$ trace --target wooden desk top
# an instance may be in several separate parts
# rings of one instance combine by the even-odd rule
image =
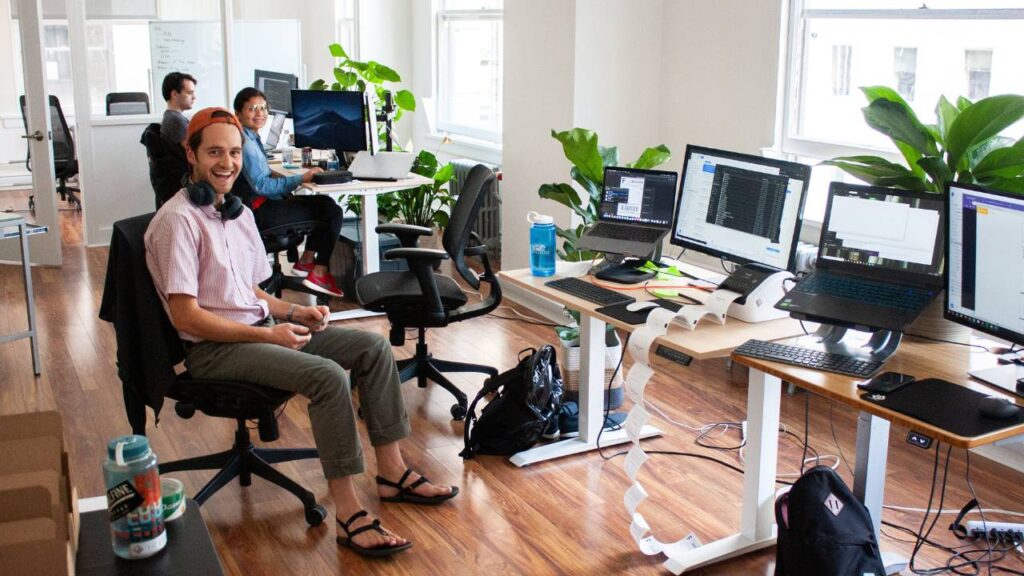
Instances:
[[[861,399],[856,384],[861,379],[742,356],[733,355],[732,359],[736,362],[778,377],[795,385],[820,395],[913,429],[960,448],[972,448],[1024,433],[1024,424],[976,437],[959,436],[913,418]],[[966,371],[994,366],[997,361],[994,355],[977,348],[928,341],[908,336],[903,339],[897,351],[886,363],[882,371],[891,371],[909,374],[919,379],[940,378],[986,394],[1012,397],[999,390],[968,378]],[[804,337],[786,341],[787,344],[810,345],[812,341]],[[988,341],[976,340],[983,345],[991,345]]]
[[[416,187],[422,185],[432,184],[433,180],[417,174],[409,173],[407,178],[394,181],[363,181],[356,179],[344,184],[318,185],[311,183],[305,183],[300,186],[315,193],[341,193],[361,195],[375,194]],[[278,163],[270,165],[272,172],[285,176],[304,173],[306,168],[287,169]]]
[[[704,359],[727,356],[735,348],[750,339],[770,340],[792,337],[803,332],[798,322],[789,318],[756,323],[747,323],[730,317],[724,326],[708,318],[702,319],[695,330],[691,331],[677,325],[671,326],[665,336],[659,338],[657,342],[697,359]],[[544,283],[561,276],[543,277],[532,276],[528,268],[499,272],[502,281],[519,287],[573,309],[579,310],[626,331],[633,331],[638,325],[630,325],[593,311],[601,306],[544,285]],[[634,288],[625,293],[639,300],[654,299],[638,285],[629,286],[623,284],[622,288]],[[679,291],[701,300],[707,298],[707,292],[694,288],[687,288]],[[608,283],[597,281],[600,285],[612,288]]]

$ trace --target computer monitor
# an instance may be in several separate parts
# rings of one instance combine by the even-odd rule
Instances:
[[[367,134],[364,92],[341,91],[293,90],[291,94],[296,146],[328,150],[334,150],[339,153],[367,150]]]
[[[615,167],[606,167],[604,174],[604,190],[599,209],[599,219],[603,221],[646,224],[667,229],[671,222],[670,216],[675,197],[675,186],[677,177],[674,172]]]
[[[292,113],[291,96],[291,90],[298,88],[298,78],[292,74],[255,69],[254,78],[254,87],[264,93],[269,111],[273,114],[283,114],[290,117]]]
[[[1019,345],[1024,345],[1024,234],[1024,197],[967,184],[951,183],[948,188],[946,249],[948,256],[944,318]],[[1012,362],[1007,365],[969,372],[971,376],[1023,396],[1024,387],[1017,387],[1017,380],[1024,377],[1024,367]]]
[[[670,240],[671,244],[728,260],[740,264],[757,263],[780,269],[794,270],[796,247],[800,230],[803,206],[811,170],[807,165],[697,146],[687,145]]]

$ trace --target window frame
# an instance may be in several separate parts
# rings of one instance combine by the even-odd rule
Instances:
[[[485,130],[448,121],[445,112],[445,98],[447,66],[447,43],[446,23],[453,21],[496,21],[499,25],[499,34],[503,43],[503,9],[444,9],[444,0],[439,0],[434,20],[436,31],[436,46],[434,52],[434,77],[437,94],[435,111],[437,120],[436,133],[444,135],[452,134],[478,141],[482,145],[488,147],[501,147],[502,131],[500,124],[497,131]],[[499,53],[499,98],[503,88],[501,53]],[[499,116],[504,103],[499,99]]]

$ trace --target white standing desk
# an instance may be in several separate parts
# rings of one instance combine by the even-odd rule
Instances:
[[[302,184],[300,189],[307,193],[328,195],[339,203],[346,196],[362,196],[362,212],[360,220],[361,255],[364,275],[380,271],[379,240],[376,230],[378,217],[377,196],[433,183],[432,179],[410,173],[407,178],[394,181],[364,181],[354,180],[348,183],[332,185]],[[356,309],[333,312],[330,316],[331,321],[360,318],[379,315],[379,313]],[[306,169],[286,169],[280,162],[270,164],[272,171],[285,176],[304,172]]]
[[[24,338],[30,338],[34,374],[38,376],[41,372],[41,367],[38,346],[38,334],[35,316],[34,297],[31,274],[28,240],[29,235],[47,232],[48,227],[26,223],[24,216],[8,213],[0,213],[0,239],[19,237],[20,242],[28,326],[29,330],[6,335],[0,335],[0,344]]]

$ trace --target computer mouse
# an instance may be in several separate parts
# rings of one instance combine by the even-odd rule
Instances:
[[[1016,416],[1021,410],[1021,408],[1004,397],[989,396],[979,401],[979,411],[982,416],[994,419],[1004,419]]]
[[[626,306],[626,310],[632,312],[639,312],[647,309],[652,308],[658,307],[658,303],[651,301],[636,301],[631,303]]]

